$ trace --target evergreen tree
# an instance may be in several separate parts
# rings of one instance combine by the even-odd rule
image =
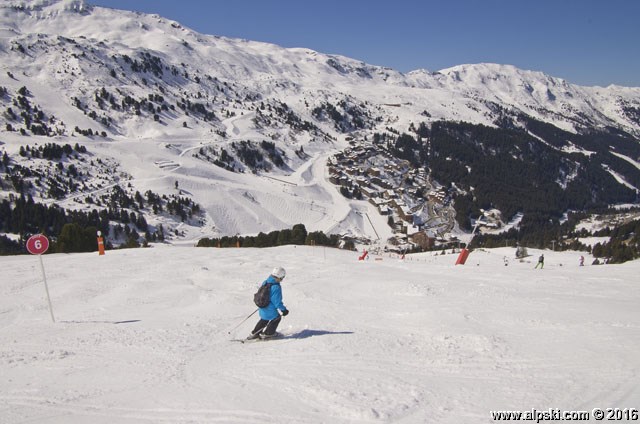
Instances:
[[[297,224],[292,228],[291,239],[291,243],[293,244],[300,245],[304,245],[307,237],[307,231],[304,225],[302,224]]]
[[[97,242],[96,235],[98,230],[94,227],[88,227],[83,229],[79,224],[73,223],[64,225],[56,243],[56,251],[59,253],[84,252],[91,252],[97,250]]]

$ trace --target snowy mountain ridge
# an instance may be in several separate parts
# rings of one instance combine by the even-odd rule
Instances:
[[[486,64],[462,65],[434,72],[420,70],[404,73],[337,55],[329,55],[302,48],[285,48],[272,44],[201,34],[162,16],[97,7],[82,0],[1,1],[0,6],[0,143],[12,163],[33,168],[38,160],[20,158],[20,147],[50,143],[81,143],[93,157],[110,164],[100,175],[87,163],[72,162],[80,170],[82,187],[75,187],[54,201],[66,208],[92,209],[99,194],[126,181],[131,192],[155,191],[189,196],[202,207],[202,215],[189,222],[170,225],[172,231],[190,241],[205,235],[249,234],[304,223],[311,229],[365,235],[377,240],[388,237],[386,219],[365,203],[343,198],[327,180],[326,159],[349,146],[349,140],[370,140],[376,133],[401,134],[422,123],[429,125],[444,121],[465,122],[495,127],[506,120],[518,127],[518,116],[526,115],[574,134],[593,129],[611,129],[636,138],[640,137],[640,87],[582,87],[540,72],[522,70],[510,65]],[[620,150],[621,161],[636,162],[634,151]],[[610,171],[621,178],[621,185],[639,187],[625,179],[619,168]],[[569,143],[572,151],[587,152],[589,148]],[[35,195],[48,201],[43,188]],[[152,227],[163,220],[151,217]],[[566,175],[573,175],[575,169],[567,167]]]
[[[623,113],[621,108],[628,104],[637,107],[640,103],[640,88],[612,86],[606,88],[578,86],[540,72],[521,70],[510,65],[486,64],[461,65],[435,72],[420,70],[403,74],[388,68],[370,65],[345,57],[323,54],[306,49],[288,49],[265,43],[199,34],[174,21],[159,16],[95,7],[82,0],[7,2],[1,6],[4,40],[33,34],[85,39],[91,41],[95,50],[105,50],[105,54],[132,54],[141,49],[170,60],[172,64],[184,63],[197,72],[211,72],[212,76],[243,83],[250,91],[260,89],[263,95],[275,94],[288,95],[287,90],[280,86],[286,82],[294,91],[342,91],[375,104],[399,103],[407,106],[406,115],[413,115],[417,111],[435,109],[432,119],[450,119],[454,116],[472,122],[491,124],[491,120],[483,113],[492,113],[481,102],[490,101],[551,121],[563,128],[574,130],[576,122],[617,126],[627,131],[639,132],[640,126]],[[437,100],[443,90],[452,98],[449,105]]]

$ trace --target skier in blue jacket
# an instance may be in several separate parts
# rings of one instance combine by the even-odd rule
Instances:
[[[283,303],[282,298],[282,292],[280,282],[286,277],[286,272],[284,268],[280,267],[275,267],[269,277],[261,285],[271,283],[270,294],[270,301],[269,305],[263,308],[259,308],[259,313],[260,319],[251,333],[247,338],[249,340],[258,338],[267,339],[275,336],[277,328],[281,320],[281,316],[285,316],[290,312]],[[282,315],[278,312],[279,309],[282,313]]]

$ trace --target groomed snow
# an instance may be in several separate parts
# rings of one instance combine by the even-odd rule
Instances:
[[[202,214],[185,223],[143,211],[152,231],[161,225],[168,240],[190,245],[205,237],[248,235],[284,229],[303,222],[310,231],[333,232],[355,237],[365,237],[383,245],[392,235],[386,219],[365,202],[351,202],[338,195],[338,188],[327,182],[328,175],[324,160],[348,146],[347,136],[359,141],[390,130],[405,132],[421,123],[452,120],[492,126],[501,115],[496,106],[514,113],[523,112],[570,131],[584,119],[601,126],[617,125],[635,135],[639,127],[624,113],[623,106],[639,105],[640,87],[580,87],[561,79],[511,66],[486,63],[462,65],[432,73],[422,70],[406,74],[343,57],[300,48],[288,49],[272,44],[201,34],[161,16],[93,6],[82,0],[6,0],[0,3],[0,56],[4,71],[0,73],[0,85],[8,92],[0,102],[3,110],[12,107],[21,88],[26,88],[31,107],[43,112],[51,127],[65,135],[53,137],[22,136],[17,130],[23,126],[18,119],[4,119],[0,128],[0,154],[6,152],[14,165],[31,166],[35,159],[19,157],[19,148],[50,143],[81,145],[88,150],[85,163],[73,163],[86,178],[86,187],[55,202],[62,207],[87,211],[101,208],[85,200],[88,195],[102,195],[117,184],[134,195],[135,191],[187,197],[199,205]],[[266,176],[225,172],[203,156],[217,157],[206,149],[231,150],[231,143],[274,141],[288,164]],[[317,120],[314,108],[346,102],[370,116],[362,130],[345,133],[337,130],[332,119]],[[114,103],[157,95],[160,89],[163,101],[154,100],[158,121],[145,107],[140,115],[110,106],[103,110],[95,95],[103,90],[114,96]],[[253,121],[263,107],[285,105],[299,120],[313,122],[323,134],[296,130],[268,112],[270,125]],[[168,68],[182,69],[181,73],[165,72],[161,78],[150,72],[135,72],[125,58],[138,60],[142,54],[151,55]],[[217,118],[210,121],[174,106],[189,98],[210,108]],[[84,137],[73,131],[77,128],[108,135]],[[88,164],[99,159],[109,165],[92,170]],[[617,173],[611,172],[622,184],[630,184]],[[101,118],[109,118],[111,125],[104,127]],[[9,197],[9,190],[2,189],[0,197]],[[450,235],[465,238],[454,229]],[[35,196],[35,201],[52,202]]]
[[[384,255],[359,262],[356,252],[297,246],[262,249],[226,249],[159,246],[148,249],[109,251],[103,257],[93,254],[55,254],[42,256],[57,323],[50,319],[38,257],[32,256],[0,257],[0,423],[315,423],[489,423],[491,410],[589,410],[593,408],[637,408],[640,404],[640,287],[637,282],[640,261],[609,266],[578,265],[579,252],[545,252],[545,269],[533,269],[540,251],[528,249],[532,256],[521,262],[514,259],[514,248],[473,251],[465,266],[454,266],[456,254],[420,254],[401,259]],[[283,283],[284,301],[291,311],[279,327],[287,339],[242,345],[229,339],[246,336],[257,320],[255,315],[240,324],[254,309],[251,299],[256,287],[276,264],[284,266],[289,274]]]

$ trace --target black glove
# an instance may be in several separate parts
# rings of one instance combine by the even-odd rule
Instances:
[[[287,310],[282,311],[282,316],[285,316],[289,314],[289,310],[285,309]]]

